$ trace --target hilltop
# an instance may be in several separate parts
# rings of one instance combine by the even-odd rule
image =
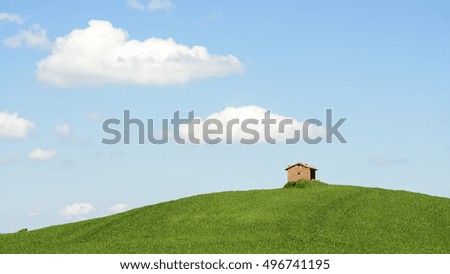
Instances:
[[[200,195],[144,207],[111,216],[41,229],[32,231],[0,235],[0,253],[450,253],[450,199],[409,192],[339,185],[313,184],[281,189],[226,192]]]

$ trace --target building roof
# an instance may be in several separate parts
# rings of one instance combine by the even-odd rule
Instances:
[[[290,165],[284,170],[288,170],[293,167],[298,166],[302,166],[306,168],[313,169],[311,170],[316,170],[318,169],[305,163],[298,162],[298,163],[291,165]]]

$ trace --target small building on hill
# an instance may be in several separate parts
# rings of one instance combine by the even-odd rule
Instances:
[[[311,166],[307,164],[298,162],[300,163],[298,163],[288,166],[285,170],[287,171],[288,177],[288,182],[292,182],[300,180],[315,180],[316,178],[316,174],[317,168]]]

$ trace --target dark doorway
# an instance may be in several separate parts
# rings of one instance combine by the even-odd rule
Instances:
[[[310,172],[311,176],[311,180],[315,180],[316,178],[316,170],[311,169]]]

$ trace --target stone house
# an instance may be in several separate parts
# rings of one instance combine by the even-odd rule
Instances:
[[[285,170],[287,171],[288,177],[288,182],[291,182],[301,180],[315,180],[316,178],[316,174],[317,168],[311,166],[307,164],[298,162],[300,163],[298,163],[288,166]]]

